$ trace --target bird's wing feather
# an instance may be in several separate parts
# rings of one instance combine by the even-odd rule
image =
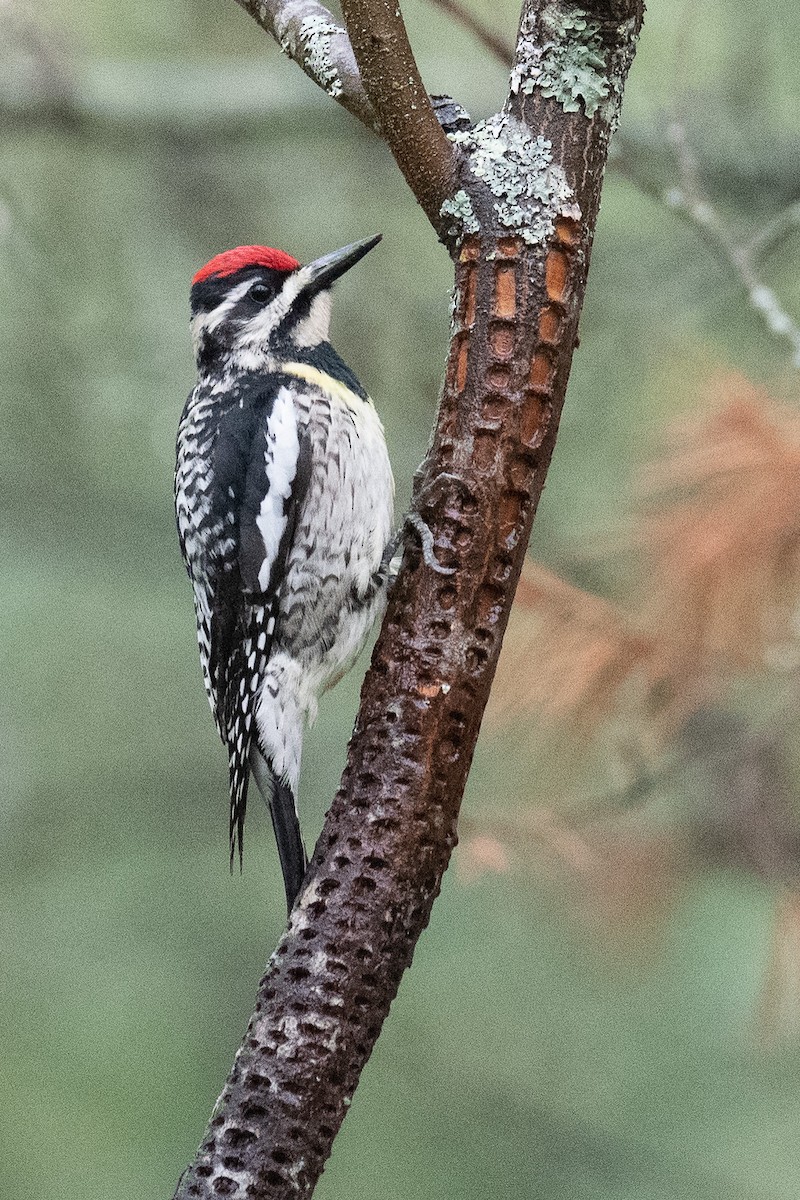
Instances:
[[[174,485],[178,533],[182,555],[193,589],[198,641],[205,688],[219,732],[224,735],[220,724],[216,673],[212,666],[212,623],[216,586],[215,573],[219,556],[208,551],[225,536],[224,519],[215,508],[210,490],[213,474],[209,471],[203,455],[213,444],[212,399],[205,384],[199,383],[189,395],[181,417],[177,439]]]
[[[219,422],[212,454],[212,482],[209,492],[212,520],[216,533],[213,545],[213,562],[208,563],[207,575],[214,583],[207,602],[208,612],[209,671],[216,718],[223,738],[228,739],[229,724],[226,712],[235,701],[231,693],[238,686],[242,671],[241,655],[248,632],[247,593],[256,591],[243,576],[242,530],[249,525],[247,510],[247,478],[255,474],[254,464],[268,428],[278,388],[262,387],[248,394],[241,394],[240,402],[232,406]],[[270,483],[264,471],[261,458],[261,489],[268,492]],[[203,631],[202,612],[198,616],[198,627],[201,637]]]
[[[230,832],[232,857],[238,845],[240,857],[249,777],[249,762],[254,712],[274,640],[278,618],[280,588],[298,517],[306,494],[311,471],[311,443],[298,421],[297,411],[289,389],[283,386],[256,406],[255,420],[251,426],[247,460],[238,478],[245,480],[238,502],[238,538],[236,572],[239,597],[236,625],[227,646],[221,720],[228,746],[231,793]]]
[[[311,453],[310,440],[299,422],[297,410],[289,387],[281,386],[274,398],[268,420],[263,422],[255,435],[246,474],[239,521],[239,564],[243,587],[250,593],[271,596],[279,585],[294,534],[298,515],[308,489],[311,469]]]

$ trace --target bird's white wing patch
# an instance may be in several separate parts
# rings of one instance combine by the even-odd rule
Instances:
[[[263,592],[267,590],[273,564],[277,557],[287,522],[287,504],[297,472],[300,444],[296,409],[289,389],[282,386],[276,397],[265,432],[264,463],[268,486],[255,521],[264,545],[264,558],[259,570],[258,583]]]

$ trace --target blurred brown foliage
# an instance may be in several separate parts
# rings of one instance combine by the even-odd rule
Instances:
[[[635,562],[638,584],[629,610],[576,587],[531,560],[524,569],[486,720],[491,733],[524,728],[566,732],[572,746],[612,745],[611,729],[625,728],[642,743],[642,764],[677,754],[681,764],[701,763],[705,770],[702,809],[666,832],[623,814],[623,798],[581,811],[568,803],[489,816],[466,830],[459,867],[468,881],[487,871],[506,872],[526,862],[542,877],[567,879],[582,923],[624,942],[639,941],[644,928],[653,934],[691,865],[709,861],[743,869],[790,889],[779,903],[760,1013],[764,1030],[800,1028],[800,843],[785,744],[789,718],[764,732],[723,711],[727,688],[742,680],[776,673],[790,682],[800,663],[800,631],[797,624],[800,566],[800,416],[736,375],[725,375],[714,384],[706,407],[670,429],[663,454],[643,472],[629,532],[613,552]]]
[[[733,674],[765,666],[794,667],[798,649],[794,624],[800,578],[800,416],[736,376],[728,376],[715,387],[709,412],[683,420],[671,433],[669,449],[642,475],[640,507],[623,550],[637,554],[641,582],[637,606],[629,613],[568,583],[529,560],[521,580],[486,720],[495,728],[532,717],[546,723],[569,720],[572,728],[590,736],[634,694],[641,712],[665,735],[674,733],[691,713],[710,701]]]

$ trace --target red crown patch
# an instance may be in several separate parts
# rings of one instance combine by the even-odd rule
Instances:
[[[213,276],[224,277],[232,274],[244,268],[258,266],[287,272],[295,269],[301,264],[290,255],[280,250],[256,245],[238,247],[221,253],[214,257],[193,276],[192,285],[199,283]]]

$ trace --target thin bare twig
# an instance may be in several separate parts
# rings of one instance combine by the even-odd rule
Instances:
[[[514,54],[514,46],[512,41],[497,34],[458,0],[430,0],[430,2],[445,12],[454,20],[465,28],[506,68],[510,67]]]
[[[755,232],[746,245],[746,251],[751,260],[762,259],[776,250],[786,238],[800,229],[800,201],[788,206],[777,214],[766,224]]]
[[[669,126],[668,135],[675,150],[681,177],[680,188],[670,190],[667,198],[672,207],[683,210],[703,233],[711,245],[730,266],[746,291],[751,306],[759,312],[771,333],[788,341],[792,349],[794,365],[800,369],[800,328],[785,311],[773,290],[766,285],[756,269],[750,247],[737,242],[703,188],[696,157],[689,142],[685,125],[676,121]]]
[[[703,186],[698,162],[682,122],[674,120],[668,128],[668,138],[674,150],[679,174],[678,185],[663,189],[647,177],[622,147],[612,158],[613,168],[642,192],[668,208],[690,224],[699,232],[717,258],[729,268],[742,288],[751,306],[760,314],[770,333],[789,344],[794,366],[800,368],[800,327],[786,311],[773,289],[766,284],[756,264],[800,223],[800,204],[792,204],[746,241],[741,243],[727,225]]]

